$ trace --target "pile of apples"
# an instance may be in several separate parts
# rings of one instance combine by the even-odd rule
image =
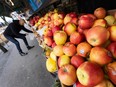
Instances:
[[[94,14],[84,14],[78,15],[74,12],[64,15],[63,13],[53,12],[47,13],[44,17],[40,18],[42,20],[39,20],[38,29],[39,29],[43,26],[47,26],[47,27],[44,34],[44,43],[48,46],[52,48],[52,50],[49,55],[49,57],[46,61],[46,66],[48,71],[51,72],[56,72],[58,69],[58,75],[59,79],[63,84],[67,86],[71,86],[75,84],[75,87],[115,87],[116,83],[116,32],[116,17],[113,15],[109,15],[104,8],[100,7],[96,9],[95,8]]]
[[[29,23],[33,26],[37,23],[40,17],[39,16],[36,16],[32,17],[29,21]]]

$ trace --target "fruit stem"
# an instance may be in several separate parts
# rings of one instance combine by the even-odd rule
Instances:
[[[62,71],[67,72],[67,70],[65,69]]]

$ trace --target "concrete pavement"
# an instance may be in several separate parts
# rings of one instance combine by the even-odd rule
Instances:
[[[38,45],[38,42],[35,40],[37,39],[31,40],[28,38],[27,38],[30,45],[34,45],[36,46],[32,49],[28,51],[25,45],[22,40],[17,39],[20,41],[21,45],[21,48],[25,51],[23,52],[28,52],[28,55],[24,56],[23,57],[19,55],[17,50],[14,44],[10,43],[10,42],[8,43],[9,47],[8,46],[4,46],[8,49],[8,52],[4,54],[4,53],[0,51],[0,87],[52,87],[53,84],[55,79],[53,77],[46,69],[46,67],[45,63],[46,59],[43,55],[42,50]]]

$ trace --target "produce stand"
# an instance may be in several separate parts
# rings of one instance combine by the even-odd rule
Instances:
[[[110,65],[111,64],[116,62],[115,60],[116,60],[112,51],[113,47],[112,49],[108,48],[110,49],[106,48],[112,43],[115,42],[110,38],[111,37],[106,35],[106,34],[108,31],[111,36],[111,32],[108,29],[113,26],[116,26],[115,20],[116,22],[116,17],[114,17],[114,12],[115,14],[116,10],[111,10],[107,12],[108,14],[103,18],[97,18],[99,17],[92,14],[84,13],[87,17],[89,14],[89,21],[84,22],[91,27],[89,27],[85,29],[81,27],[80,29],[80,27],[81,25],[79,21],[81,20],[82,15],[79,14],[77,9],[75,9],[74,11],[74,8],[78,8],[76,6],[77,3],[67,4],[71,0],[67,0],[67,3],[65,3],[59,4],[57,9],[51,11],[51,10],[47,12],[44,9],[42,12],[42,6],[41,9],[39,11],[42,15],[46,12],[47,13],[43,16],[39,17],[37,21],[34,22],[34,25],[31,21],[33,27],[32,30],[38,42],[38,45],[43,48],[43,51],[46,58],[46,67],[48,71],[49,72],[56,78],[56,82],[59,84],[60,83],[60,86],[53,86],[56,87],[76,87],[76,84],[71,84],[73,85],[68,86],[62,81],[60,76],[58,76],[58,72],[64,65],[60,66],[59,62],[62,55],[66,55],[65,56],[67,55],[66,52],[65,53],[63,49],[63,54],[61,55],[58,55],[54,52],[59,51],[59,49],[58,49],[55,51],[54,51],[55,47],[59,45],[62,45],[63,47],[68,43],[68,45],[72,44],[73,43],[73,47],[76,47],[76,53],[70,56],[69,54],[68,58],[72,59],[73,56],[78,55],[82,57],[80,58],[84,58],[83,60],[87,62],[93,62],[97,63],[97,64],[103,72],[99,71],[98,72],[97,74],[101,73],[102,74],[104,74],[104,77],[101,75],[100,77],[98,74],[98,78],[102,78],[102,76],[105,79],[101,79],[106,83],[103,84],[110,84],[111,87],[115,87],[116,85],[116,83],[112,81],[112,79],[108,73],[110,70],[108,72],[108,68]],[[105,41],[101,43],[103,44],[95,45],[88,41],[89,36],[88,32],[90,28],[97,27],[100,22],[95,23],[97,19],[97,22],[99,19],[103,19],[105,24],[101,24],[100,23],[99,28],[107,29],[103,32],[105,32],[103,37],[107,39],[105,39]],[[73,42],[73,41],[71,43],[71,38],[72,32],[70,35],[70,31],[68,31],[65,29],[68,23],[74,23],[72,24],[74,26],[69,29],[74,28],[74,32],[79,32],[80,36],[81,34],[80,38],[78,38],[77,42],[80,41],[78,44]],[[93,53],[91,51],[83,50],[78,51],[78,47],[82,42],[86,42],[83,44],[89,45],[89,48],[90,50],[97,47],[97,45],[100,49],[98,53],[91,54]],[[62,44],[62,41],[60,42],[57,41],[58,38],[63,38],[59,34],[59,37],[55,38],[55,33],[60,31],[62,31],[66,33],[67,37],[65,43]],[[109,23],[109,19],[105,18],[106,16],[110,16],[108,15],[112,15],[115,21],[114,21],[111,23]],[[77,72],[74,72],[77,74],[79,65],[77,68],[74,64],[74,60],[72,60],[73,62],[68,63],[65,65],[71,65],[77,69]],[[104,62],[100,61],[99,61],[102,55],[103,57],[104,58],[109,58],[109,61],[108,61],[104,59],[105,62],[106,63],[102,64]],[[79,82],[84,83],[82,82],[77,80],[78,77],[79,80],[79,78],[78,74],[75,82],[75,83],[80,84]],[[106,52],[103,53],[107,55],[107,57],[104,57],[101,53],[103,52],[101,50],[105,50]],[[58,26],[56,30],[54,34],[53,30],[54,26]],[[86,51],[88,52],[84,55],[81,55],[81,53],[85,52]],[[98,31],[94,32],[94,35],[92,33],[92,38],[93,36],[98,34],[95,33]],[[74,17],[76,21],[71,21],[72,18]],[[72,17],[71,19],[65,18],[68,16]],[[89,24],[90,20],[92,20],[92,25]],[[92,55],[95,59],[93,61],[91,58]],[[93,68],[93,73],[96,72],[98,70],[94,71],[94,69]],[[65,16],[62,12],[61,11],[65,12]],[[80,46],[84,49],[83,47],[87,47],[85,46]],[[49,39],[45,37],[50,37],[49,40],[47,40]],[[47,5],[47,6],[51,5],[51,3]],[[115,74],[116,72],[115,68],[114,70]],[[94,75],[91,75],[91,77],[94,77]],[[64,9],[60,9],[63,7],[64,7]],[[71,20],[67,22],[68,19],[69,20],[69,19]],[[76,29],[73,27],[76,26]],[[61,28],[58,31],[57,29]],[[97,56],[98,56],[98,60],[96,57]],[[88,31],[85,30],[88,29]],[[114,48],[116,46],[115,44]],[[53,52],[54,54],[55,55],[52,54]],[[55,67],[55,68],[53,67],[54,65]],[[55,7],[54,5],[53,8]],[[61,20],[60,22],[58,21]],[[70,50],[71,51],[74,49]],[[65,79],[68,80],[70,79]],[[98,84],[97,82],[96,85]],[[69,11],[69,7],[70,9]],[[73,12],[71,12],[72,10]],[[78,14],[78,18],[77,16]],[[65,23],[66,21],[67,23]],[[84,38],[83,36],[84,34]],[[107,38],[105,37],[109,37]],[[70,42],[70,44],[68,42]],[[114,50],[116,50],[115,48]],[[80,51],[80,55],[79,53]],[[97,55],[99,55],[100,54],[100,56]],[[95,54],[96,56],[94,56]],[[66,61],[68,61],[67,59]],[[97,79],[96,77],[95,79]],[[76,19],[77,18],[79,19]],[[103,33],[102,34],[103,36]],[[74,36],[73,37],[74,39]],[[53,44],[54,43],[56,44]],[[94,67],[94,64],[93,65]],[[60,78],[60,81],[59,80]],[[95,84],[94,85],[95,87]]]

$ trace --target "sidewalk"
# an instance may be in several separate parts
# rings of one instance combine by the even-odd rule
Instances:
[[[19,55],[17,50],[14,44],[10,43],[10,42],[8,43],[9,47],[7,45],[6,47],[8,50],[7,54],[6,52],[5,54],[0,51],[0,87],[51,87],[54,82],[55,79],[53,77],[46,69],[46,63],[45,65],[46,59],[42,54],[44,53],[42,53],[42,49],[38,46],[38,42],[34,39],[35,40],[30,40],[28,37],[28,41],[30,45],[34,45],[36,46],[32,49],[28,51],[25,45],[22,40],[19,40],[21,44],[21,48],[25,51],[23,52],[28,52],[28,55],[24,56],[23,57]]]

